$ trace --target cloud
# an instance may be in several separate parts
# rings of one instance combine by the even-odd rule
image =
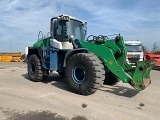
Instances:
[[[19,3],[19,0],[15,0],[11,2],[7,5],[7,9],[5,10],[9,10],[18,3]]]
[[[125,39],[132,40],[136,39],[141,40],[143,44],[151,49],[153,43],[156,42],[160,44],[159,37],[160,39],[159,29],[160,31],[160,10],[159,6],[160,2],[159,0],[155,0],[154,2],[149,2],[149,0],[140,0],[142,1],[136,0],[132,1],[124,0],[121,1],[117,0],[108,1],[104,0],[99,1],[97,0],[53,0],[44,0],[46,1],[38,0],[6,0],[4,1],[0,1],[0,27],[1,25],[0,33],[1,37],[0,42],[0,51],[4,51],[8,48],[8,44],[14,44],[15,48],[12,50],[19,51],[23,51],[25,46],[31,46],[37,39],[38,33],[41,29],[45,35],[49,32],[50,28],[50,19],[55,16],[62,14],[68,14],[83,20],[88,21],[88,35],[92,34],[96,35],[103,34],[107,35],[109,34],[120,33]]]

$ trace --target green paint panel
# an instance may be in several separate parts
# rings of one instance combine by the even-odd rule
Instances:
[[[51,37],[46,37],[48,38],[42,38],[37,41],[33,46],[34,47],[49,47],[50,43],[50,41]]]
[[[122,80],[124,81],[122,82],[128,83],[131,79],[125,74],[124,70],[117,62],[111,49],[110,49],[104,45],[98,45],[91,43],[83,41],[80,42],[82,47],[86,48],[90,51],[98,56],[103,60],[106,67],[114,74],[119,78]],[[116,44],[112,44],[110,43],[108,44],[114,45]],[[110,42],[114,42],[112,41],[107,41]],[[119,50],[118,48],[117,50]],[[116,54],[116,51],[115,52]]]
[[[127,52],[125,44],[122,36],[118,36],[114,41],[112,40],[107,40],[104,42],[96,42],[99,43],[93,42],[79,41],[80,46],[87,49],[96,55],[102,60],[103,60],[105,67],[106,67],[116,76],[121,80],[122,80],[122,82],[131,84],[134,88],[138,90],[142,90],[146,88],[150,83],[150,72],[152,69],[155,63],[155,61],[151,61],[145,62],[141,61],[137,62],[137,66],[138,67],[134,68],[126,62],[126,58]]]

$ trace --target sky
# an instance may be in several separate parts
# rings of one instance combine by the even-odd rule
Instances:
[[[5,52],[24,52],[26,46],[31,46],[37,41],[38,37],[38,32],[42,31],[45,36],[50,30],[50,19],[53,17],[58,16],[62,14],[65,14],[73,16],[76,18],[87,22],[87,36],[92,35],[107,35],[120,33],[125,40],[140,40],[142,43],[148,50],[152,49],[154,43],[157,43],[158,46],[160,46],[160,0],[100,0],[1,0],[0,3],[0,51]]]

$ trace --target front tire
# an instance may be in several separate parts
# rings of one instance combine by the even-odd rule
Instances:
[[[40,60],[37,55],[33,54],[29,57],[28,64],[28,73],[30,80],[34,81],[35,82],[39,82],[44,80],[48,78],[49,71],[47,70],[43,70],[42,65],[40,61]]]
[[[74,92],[78,94],[84,95],[88,95],[92,94],[97,91],[96,90],[100,88],[103,83],[105,76],[105,72],[104,67],[102,63],[99,59],[98,57],[93,54],[87,53],[77,53],[70,57],[68,61],[67,60],[67,65],[65,70],[65,74],[66,80],[69,86],[72,90]]]

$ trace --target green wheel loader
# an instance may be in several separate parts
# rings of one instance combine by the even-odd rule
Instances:
[[[137,62],[137,66],[133,68],[133,67],[126,62],[126,56],[127,52],[123,37],[118,34],[111,37],[113,38],[108,38],[111,36],[102,36],[104,35],[96,36],[92,35],[85,39],[87,30],[86,23],[71,16],[65,15],[60,15],[60,16],[52,18],[50,24],[50,31],[47,37],[43,37],[42,32],[39,32],[39,36],[42,35],[42,38],[38,38],[38,40],[32,47],[28,47],[27,63],[28,65],[28,73],[30,80],[37,82],[45,80],[49,75],[51,71],[57,71],[61,77],[64,77],[72,91],[78,94],[85,95],[89,95],[93,93],[104,84],[113,85],[117,83],[118,81],[122,80],[123,83],[128,83],[136,89],[141,90],[145,89],[151,82],[150,77],[150,72],[156,61],[149,61],[143,62],[141,61]]]

